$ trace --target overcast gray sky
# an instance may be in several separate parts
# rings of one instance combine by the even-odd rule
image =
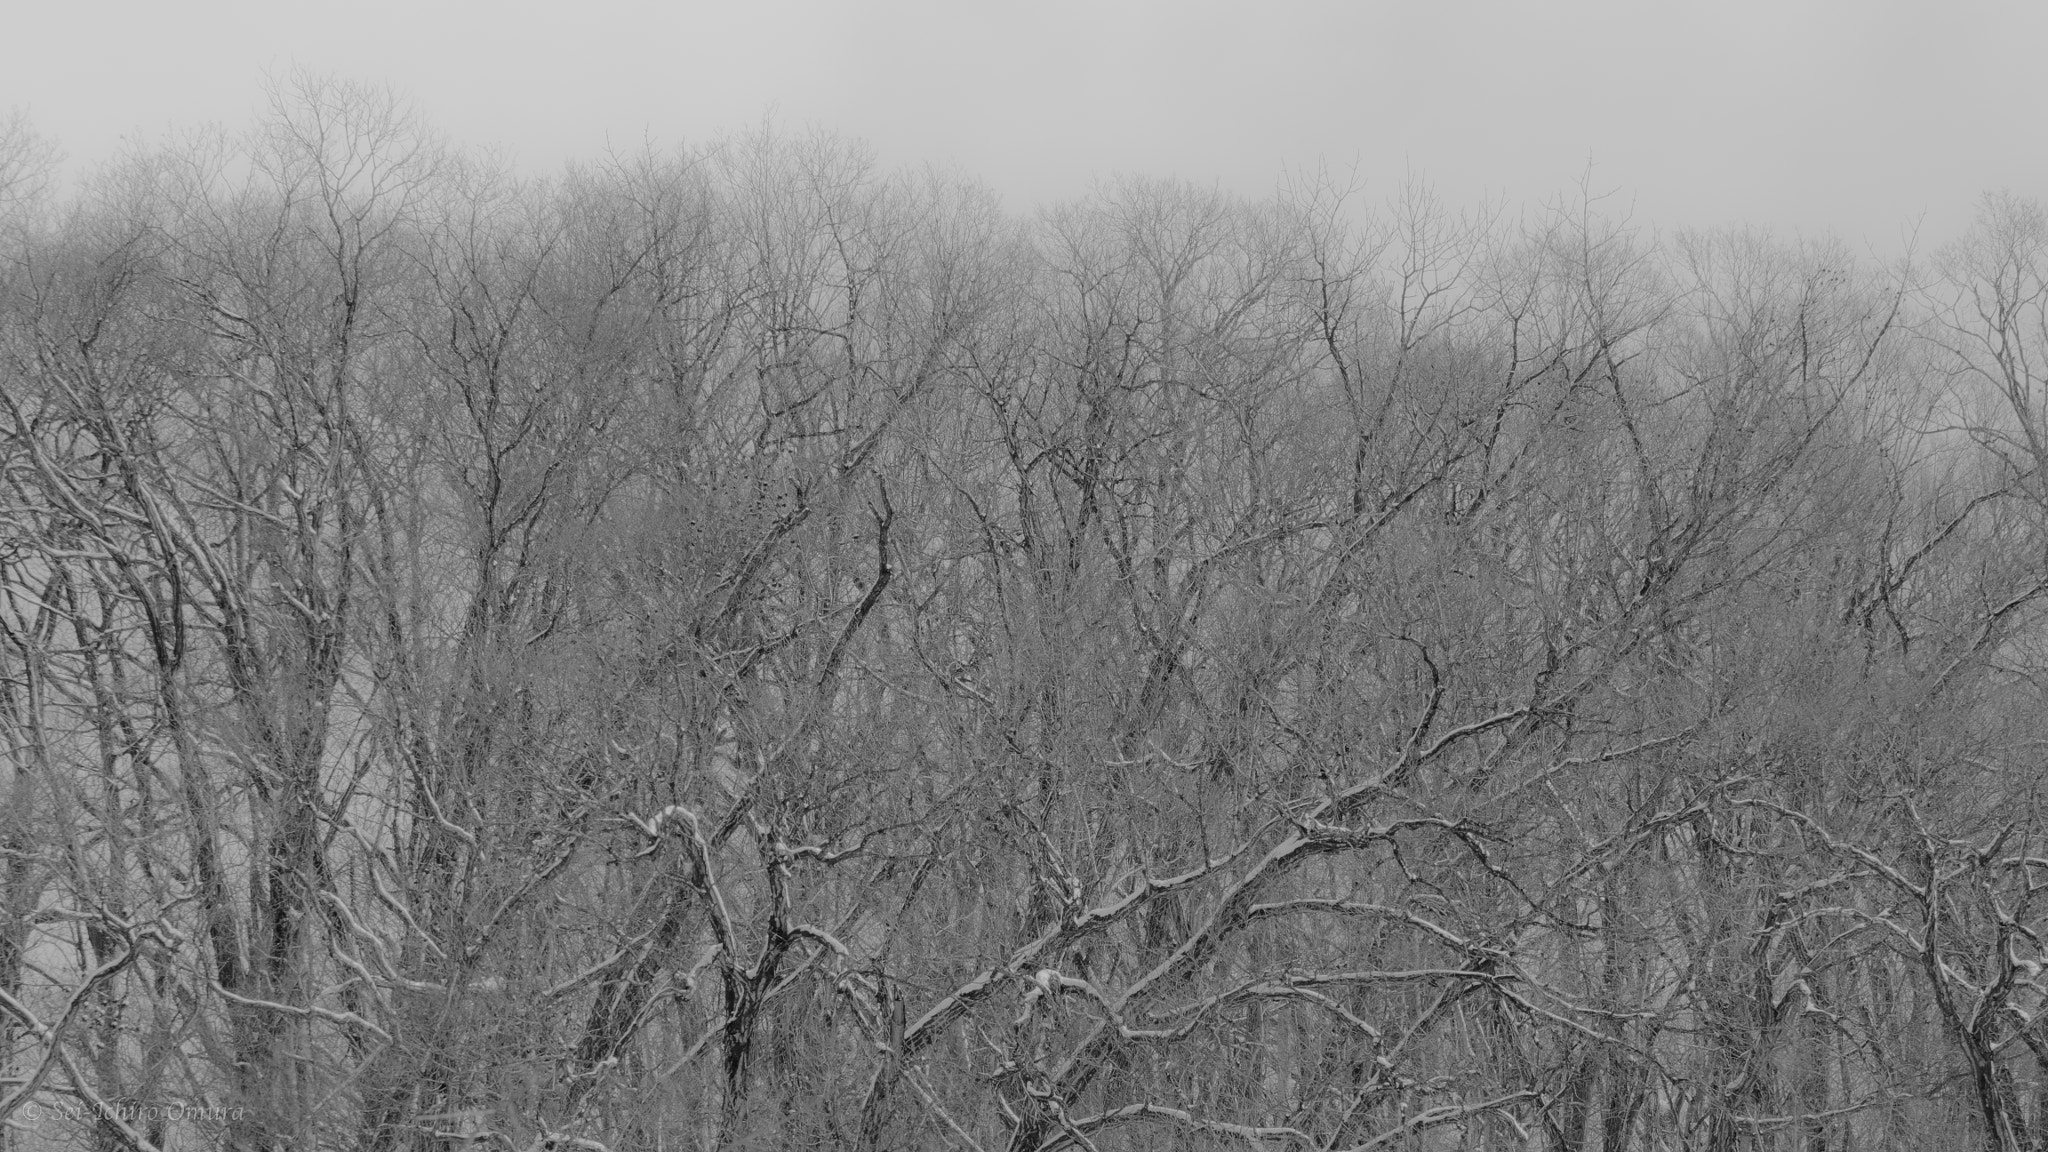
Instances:
[[[2048,53],[2048,5],[2036,0],[1409,0],[1259,0],[1243,4],[1200,0],[580,0],[576,3],[355,0],[315,5],[259,0],[122,1],[0,0],[0,108],[26,106],[39,128],[84,162],[178,122],[247,123],[260,103],[262,72],[299,66],[396,86],[456,141],[500,144],[541,171],[614,145],[698,140],[758,124],[770,111],[785,128],[824,127],[869,141],[886,163],[947,163],[991,181],[1019,208],[1084,192],[1093,177],[1121,170],[1176,175],[1250,194],[1270,193],[1285,166],[1326,163],[1386,192],[1416,171],[1457,202],[1492,193],[1523,204],[1573,188],[1591,161],[1595,187],[1620,190],[1642,223],[1665,227],[1747,221],[1810,231],[1826,229],[1886,249],[1923,213],[1929,239],[1954,232],[1987,188],[2048,196],[2047,91],[2039,61]]]

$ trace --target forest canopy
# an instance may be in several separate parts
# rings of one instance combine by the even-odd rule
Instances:
[[[1299,179],[1265,201],[1138,177],[1029,216],[964,176],[884,170],[843,139],[770,133],[607,158],[540,180],[448,144],[380,90],[298,77],[258,124],[137,149],[60,189],[51,148],[19,117],[0,125],[0,1121],[0,1148],[1122,1150],[2048,1148],[2048,795],[2048,217],[2037,202],[1993,194],[1965,241],[1887,264],[1830,241],[1738,231],[1660,235],[1585,192],[1509,213]]]

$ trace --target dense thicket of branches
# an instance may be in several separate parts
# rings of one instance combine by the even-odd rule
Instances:
[[[1835,246],[1740,234],[1652,238],[1581,202],[1512,221],[1450,214],[1417,193],[1371,213],[1317,185],[1262,203],[1135,179],[1025,221],[967,182],[881,173],[841,142],[763,136],[525,181],[441,148],[376,92],[302,81],[259,129],[131,156],[56,200],[44,151],[19,121],[0,133],[0,1097],[8,1148],[970,1149],[2027,1149],[2048,1147],[2048,814],[2039,773],[2048,736],[2048,221],[2034,204],[1993,199],[1969,243],[1917,267],[1874,268]]]

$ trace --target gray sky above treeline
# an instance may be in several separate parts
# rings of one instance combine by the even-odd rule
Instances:
[[[1092,179],[1119,171],[1171,175],[1249,195],[1270,194],[1286,170],[1325,166],[1382,194],[1419,174],[1456,205],[1494,196],[1521,208],[1590,184],[1657,229],[1748,222],[1786,231],[1833,231],[1860,248],[1890,253],[1918,221],[1923,249],[1959,231],[1987,189],[2048,196],[2047,95],[2037,63],[2048,44],[2048,4],[2018,0],[1407,0],[1009,0],[580,0],[576,3],[355,0],[314,5],[258,0],[92,3],[0,0],[0,108],[20,107],[81,166],[181,123],[247,124],[263,105],[263,75],[302,68],[395,87],[457,143],[500,145],[533,172],[616,149],[695,142],[773,122],[788,131],[819,127],[868,141],[886,165],[937,163],[986,179],[1017,209],[1085,193]]]

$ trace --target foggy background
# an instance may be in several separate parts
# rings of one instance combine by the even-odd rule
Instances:
[[[1083,194],[1093,178],[1120,171],[1170,175],[1252,196],[1269,194],[1286,169],[1326,165],[1383,194],[1415,172],[1458,205],[1493,196],[1518,209],[1589,182],[1634,204],[1635,221],[1662,229],[1749,221],[1782,231],[1834,231],[1861,249],[1889,254],[1920,220],[1923,249],[1957,233],[1987,189],[2038,195],[2048,184],[2048,154],[2037,145],[2042,101],[2035,58],[2048,36],[2048,7],[2001,0],[1648,4],[1607,1],[1388,3],[1049,0],[1027,6],[907,0],[747,3],[397,3],[290,5],[215,0],[193,5],[11,3],[0,7],[0,107],[20,107],[80,165],[175,124],[246,123],[262,102],[262,74],[301,68],[395,86],[456,142],[499,144],[537,173],[614,148],[694,142],[773,120],[784,131],[822,128],[868,141],[886,166],[938,163],[990,181],[1016,210]]]

